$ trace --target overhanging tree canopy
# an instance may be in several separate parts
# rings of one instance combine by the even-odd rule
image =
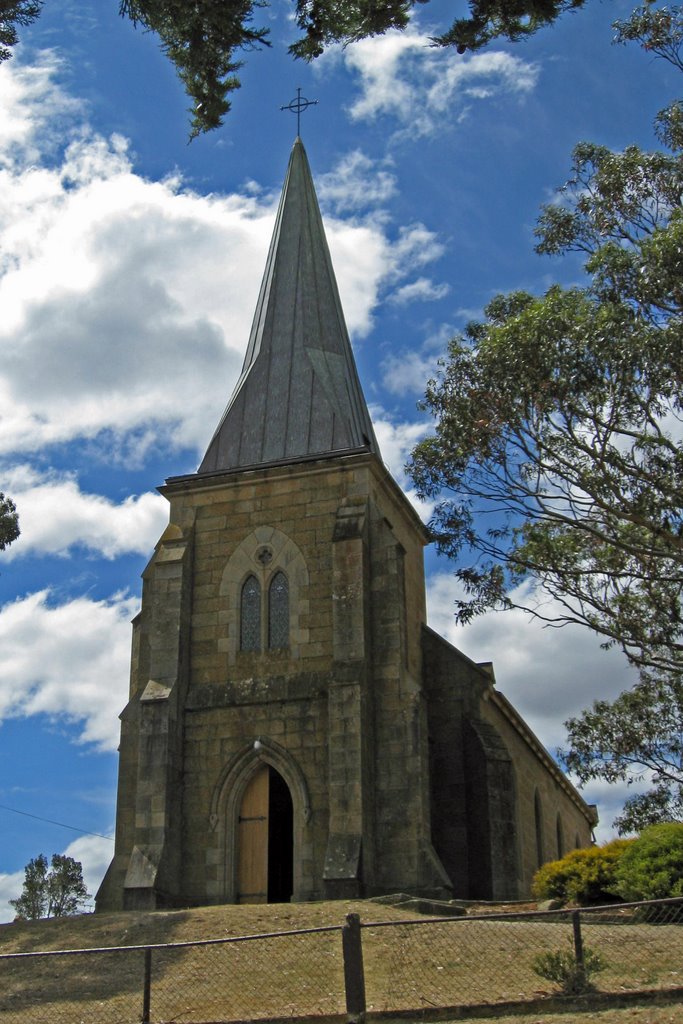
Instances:
[[[542,298],[519,292],[497,298],[486,308],[486,322],[472,324],[451,344],[445,365],[429,386],[425,403],[436,419],[435,433],[414,450],[411,473],[423,497],[441,497],[432,525],[440,548],[453,558],[474,551],[474,560],[455,571],[466,591],[457,608],[461,622],[490,608],[516,604],[510,592],[524,579],[533,577],[563,610],[549,613],[543,604],[531,608],[540,617],[584,623],[621,648],[637,666],[677,677],[683,668],[683,465],[681,387],[683,376],[683,162],[681,156],[683,109],[676,103],[660,119],[659,132],[672,151],[648,153],[633,146],[618,154],[588,143],[575,149],[573,176],[562,191],[562,202],[544,209],[537,231],[540,253],[584,252],[591,281],[586,288],[552,287]]]
[[[164,52],[174,64],[192,102],[191,136],[217,128],[230,108],[229,94],[241,85],[236,74],[242,63],[239,52],[269,44],[269,28],[253,26],[256,10],[269,5],[262,0],[119,0],[119,12],[135,24],[158,35]],[[345,44],[407,26],[413,9],[428,4],[427,0],[295,0],[295,18],[302,35],[288,47],[293,55],[311,61],[333,43]],[[459,53],[480,48],[497,38],[518,40],[555,21],[563,12],[581,7],[586,0],[469,0],[469,17],[456,19],[451,26],[432,40],[435,46],[455,47]],[[0,0],[0,60],[8,58],[17,39],[17,26],[29,25],[39,15],[43,0]]]
[[[683,714],[683,241],[683,103],[675,102],[658,116],[655,127],[662,149],[648,153],[633,145],[618,153],[587,142],[575,147],[573,172],[556,202],[544,208],[537,229],[538,252],[555,256],[577,251],[585,256],[586,287],[551,287],[542,298],[521,292],[497,297],[485,310],[485,321],[471,324],[452,342],[439,374],[429,385],[425,405],[436,417],[436,431],[414,451],[411,472],[421,495],[439,500],[432,525],[440,548],[452,557],[472,559],[456,571],[464,592],[456,607],[460,622],[495,607],[522,607],[553,623],[578,622],[601,634],[607,646],[618,645],[640,670],[640,683],[611,702],[601,700],[568,723],[570,749],[564,759],[580,780],[649,781],[653,788],[628,800],[616,825],[627,832],[656,821],[683,817],[683,763],[681,737]],[[683,18],[680,9],[645,5],[617,26],[617,43],[633,40],[682,71]],[[516,585],[527,579],[536,583],[537,602],[529,607]]]
[[[571,719],[566,723],[570,748],[565,755],[566,766],[575,773],[581,783],[599,779],[612,783],[619,782],[636,783],[646,780],[650,788],[627,799],[623,810],[614,823],[620,833],[633,833],[661,820],[683,820],[683,682],[650,678],[618,696],[614,701],[597,701],[579,716]]]

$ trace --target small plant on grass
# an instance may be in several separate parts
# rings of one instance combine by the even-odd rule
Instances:
[[[567,950],[563,949],[546,952],[535,957],[532,965],[533,969],[540,977],[560,985],[562,993],[566,995],[576,995],[592,991],[594,987],[590,980],[591,976],[605,969],[607,965],[602,956],[588,947],[584,947],[583,954],[583,964],[578,963],[573,949]]]

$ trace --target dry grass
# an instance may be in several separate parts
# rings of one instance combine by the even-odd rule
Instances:
[[[363,921],[405,922],[394,927],[364,927],[363,941],[368,1007],[371,1012],[530,1000],[553,994],[553,985],[542,981],[531,969],[535,954],[568,945],[571,925],[547,920],[453,920],[429,924],[408,912],[361,902],[343,901],[302,905],[228,906],[169,912],[103,915],[0,926],[0,953],[183,942],[333,926],[333,931],[155,952],[153,956],[152,1021],[219,1022],[272,1016],[299,1019],[308,1015],[340,1015],[344,1009],[340,927],[349,911],[359,912]],[[60,1024],[132,1022],[140,1019],[143,952],[129,949],[116,953],[0,961],[0,1020],[12,1024]],[[585,944],[602,952],[610,967],[597,978],[598,988],[615,993],[644,988],[661,990],[683,986],[683,925],[655,926],[630,922],[617,925],[598,923],[584,926]],[[676,1007],[606,1011],[619,1017],[578,1014],[572,1019],[639,1024],[683,1024],[683,1011]],[[555,1020],[545,1015],[497,1019],[532,1024]],[[566,1024],[572,1015],[563,1014],[556,1019]]]

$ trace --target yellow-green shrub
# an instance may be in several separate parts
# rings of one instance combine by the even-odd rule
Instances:
[[[617,839],[601,846],[573,850],[559,860],[546,863],[535,874],[532,885],[533,894],[538,899],[554,899],[583,905],[608,901],[615,898],[616,888],[616,869],[622,854],[635,840]]]

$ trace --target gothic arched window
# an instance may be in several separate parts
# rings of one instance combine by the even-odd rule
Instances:
[[[537,866],[540,867],[545,861],[543,835],[543,818],[541,800],[537,789],[534,796],[535,839],[536,841],[536,848]]]
[[[559,812],[558,812],[556,820],[556,831],[557,853],[558,859],[562,858],[564,854],[564,832],[561,818]]]
[[[250,575],[243,584],[241,592],[240,611],[240,648],[244,651],[257,651],[261,649],[261,587],[255,575]]]
[[[281,649],[289,646],[289,585],[286,575],[279,570],[273,577],[269,586],[268,599],[268,648],[273,649]]]

